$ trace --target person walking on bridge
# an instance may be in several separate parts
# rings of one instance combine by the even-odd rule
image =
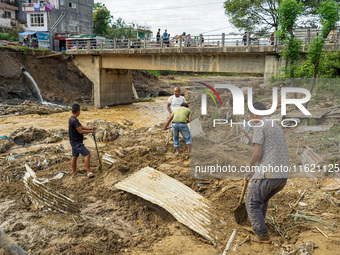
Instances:
[[[91,155],[89,151],[83,143],[83,134],[95,133],[96,128],[91,128],[83,126],[79,123],[78,117],[80,114],[80,108],[79,104],[74,104],[72,107],[72,115],[69,119],[69,139],[72,149],[72,157],[71,161],[72,171],[70,175],[74,176],[78,175],[77,169],[77,159],[80,153],[85,159],[85,165],[87,172],[87,176],[90,178],[94,177],[94,175],[90,169],[90,157]]]

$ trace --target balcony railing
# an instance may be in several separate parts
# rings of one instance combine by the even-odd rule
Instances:
[[[18,5],[16,1],[4,0],[0,0],[0,3],[3,3],[9,5],[16,6],[17,8]]]
[[[1,18],[7,18],[5,19],[10,18],[12,17],[9,15],[3,14],[2,13]]]
[[[25,11],[27,12],[31,12],[36,11],[34,7],[35,6],[34,4],[36,3],[23,3],[22,5],[22,9],[25,13]],[[39,11],[46,11],[45,7],[46,3],[44,1],[43,3],[39,3]]]
[[[8,0],[0,0],[0,7],[3,8],[9,9],[17,11],[18,9],[18,8],[15,2],[11,2]]]

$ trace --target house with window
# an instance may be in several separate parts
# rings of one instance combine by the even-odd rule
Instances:
[[[0,27],[11,27],[11,23],[16,19],[16,12],[18,11],[18,7],[16,1],[14,0],[0,0]]]
[[[27,25],[26,34],[31,34],[35,32],[38,36],[39,46],[49,48],[58,51],[65,47],[65,39],[76,34],[93,34],[93,10],[94,0],[49,0],[43,1],[39,0],[24,0],[21,5],[23,11],[26,15]]]

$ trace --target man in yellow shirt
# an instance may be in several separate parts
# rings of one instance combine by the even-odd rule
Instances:
[[[192,139],[191,141],[190,131],[188,127],[187,123],[189,123],[191,119],[190,114],[190,109],[188,109],[188,105],[187,103],[183,103],[182,102],[181,107],[177,108],[172,112],[171,116],[167,121],[163,129],[166,130],[167,127],[170,123],[172,121],[173,138],[174,142],[174,146],[176,150],[176,155],[180,154],[179,153],[179,133],[180,131],[185,140],[187,146],[188,152],[189,154],[191,150]]]

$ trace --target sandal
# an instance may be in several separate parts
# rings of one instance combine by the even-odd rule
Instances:
[[[94,176],[95,175],[91,172],[90,172],[87,174],[88,178],[93,178]]]
[[[72,177],[80,176],[81,174],[77,172],[75,173],[71,172],[70,175]]]
[[[252,242],[264,244],[271,244],[271,241],[269,235],[257,235],[256,237],[252,238],[251,239]]]

